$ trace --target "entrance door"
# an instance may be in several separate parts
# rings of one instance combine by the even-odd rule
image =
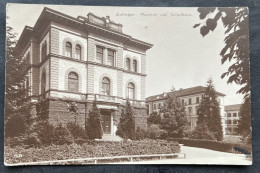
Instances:
[[[103,133],[106,134],[111,134],[111,116],[110,112],[106,111],[101,111],[102,117],[102,121]]]

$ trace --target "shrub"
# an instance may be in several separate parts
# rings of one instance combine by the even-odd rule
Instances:
[[[69,122],[67,125],[67,128],[69,132],[72,136],[74,139],[88,139],[88,137],[85,130],[77,124],[73,122]]]
[[[206,124],[204,123],[202,124],[198,124],[194,130],[190,133],[189,138],[196,139],[200,139],[215,140],[216,138],[214,137],[214,133],[210,131],[209,130]]]
[[[48,123],[50,122],[47,121],[42,121],[38,122],[35,126],[37,126],[34,128],[36,128],[35,130],[40,141],[42,145],[48,145],[52,144],[55,139],[54,136],[54,126]]]
[[[53,143],[59,145],[67,144],[71,143],[71,138],[69,137],[69,133],[67,129],[60,124],[58,126],[54,128],[53,135],[54,139],[53,137]]]
[[[152,112],[147,119],[147,123],[150,124],[160,124],[161,122],[161,118],[160,114],[156,112]]]
[[[5,137],[16,137],[21,136],[25,133],[26,129],[26,123],[24,117],[20,114],[14,114],[14,115],[10,117],[7,121],[5,125]]]
[[[147,131],[139,126],[138,127],[136,131],[136,135],[135,133],[136,140],[138,140],[145,139],[147,136]]]
[[[159,138],[162,133],[166,131],[161,129],[160,128],[158,125],[152,124],[148,127],[147,134],[148,132],[148,137],[151,139],[155,139]]]

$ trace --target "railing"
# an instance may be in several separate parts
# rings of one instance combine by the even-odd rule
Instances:
[[[120,156],[102,157],[84,158],[76,159],[58,160],[50,161],[32,162],[17,163],[11,164],[6,163],[7,166],[11,166],[30,165],[43,165],[54,164],[69,163],[73,162],[73,163],[77,162],[82,163],[85,161],[89,164],[98,164],[98,161],[107,160],[105,161],[109,161],[105,163],[113,163],[113,160],[120,159],[126,159],[130,161],[130,162],[134,162],[136,158],[158,158],[159,160],[164,159],[168,159],[169,157],[178,156],[182,156],[183,159],[186,159],[186,153],[174,153],[170,154],[160,154],[142,155],[138,155]],[[88,163],[88,162],[92,162],[93,163]],[[119,162],[121,161],[116,161]]]

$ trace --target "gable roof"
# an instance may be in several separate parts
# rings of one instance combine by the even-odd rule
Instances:
[[[233,105],[228,105],[224,107],[225,111],[231,111],[240,110],[241,104],[235,104]]]
[[[186,96],[195,94],[204,93],[206,91],[206,87],[201,86],[198,86],[194,87],[184,89],[181,89],[176,91],[165,93],[164,93],[157,95],[151,96],[147,98],[146,97],[146,102],[156,101],[166,99],[164,98],[168,95],[166,94],[172,94],[176,96],[177,97]],[[225,94],[218,92],[217,91],[217,95],[221,96],[225,96]]]

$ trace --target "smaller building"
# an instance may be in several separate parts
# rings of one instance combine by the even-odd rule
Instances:
[[[200,86],[195,86],[197,87],[185,88],[187,89],[182,89],[167,93],[163,93],[158,95],[151,96],[147,98],[146,99],[146,105],[148,109],[148,114],[150,114],[155,111],[157,112],[161,109],[159,108],[164,105],[164,102],[166,98],[167,94],[173,94],[178,98],[179,98],[182,104],[183,105],[184,105],[188,115],[188,120],[192,130],[196,127],[197,123],[198,113],[199,104],[206,90],[206,87]],[[225,123],[224,104],[224,98],[225,94],[218,92],[217,92],[220,109],[221,120],[223,129],[223,133],[225,134]]]
[[[242,104],[236,104],[234,105],[229,105],[225,106],[226,125],[226,134],[229,135],[238,135],[237,132],[237,128],[239,117],[239,113],[241,105]]]

